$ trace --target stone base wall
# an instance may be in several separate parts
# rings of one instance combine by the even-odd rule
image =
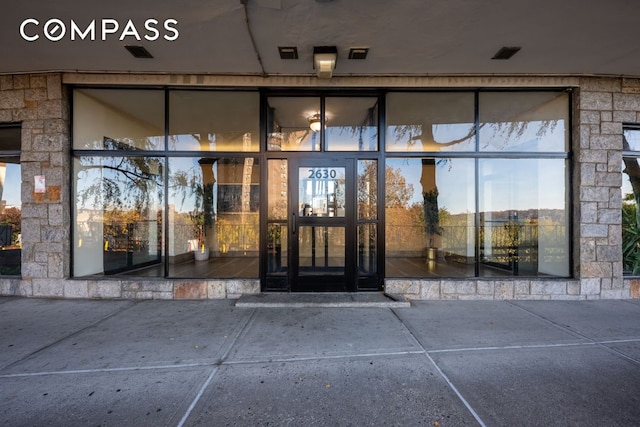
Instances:
[[[0,279],[0,295],[12,296],[77,299],[121,299],[140,300],[161,299],[168,300],[175,299],[179,300],[192,299],[237,299],[243,294],[255,294],[260,293],[260,283],[258,279],[226,279],[204,280],[120,280],[44,279],[38,280]]]
[[[509,299],[520,300],[576,300],[599,299],[622,299],[630,297],[630,290],[636,289],[635,293],[631,291],[631,297],[640,298],[640,279],[635,286],[631,281],[625,281],[624,287],[620,289],[601,289],[599,279],[594,280],[590,279],[583,280],[573,279],[566,280],[560,279],[530,279],[515,278],[498,280],[474,279],[462,280],[446,279],[439,280],[427,279],[385,279],[385,292],[389,294],[401,295],[410,300],[505,300]]]

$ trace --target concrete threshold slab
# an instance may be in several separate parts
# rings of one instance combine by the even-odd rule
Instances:
[[[347,308],[409,308],[411,303],[401,296],[390,295],[378,292],[368,292],[366,293],[274,293],[246,294],[241,296],[235,304],[236,307],[251,308],[292,308],[323,307],[330,308],[334,307]]]

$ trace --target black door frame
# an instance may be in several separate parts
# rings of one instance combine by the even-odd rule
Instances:
[[[309,156],[289,160],[288,164],[289,192],[289,201],[288,254],[289,278],[291,292],[356,292],[355,267],[355,203],[355,187],[354,158],[327,157],[319,158]],[[309,216],[301,215],[299,196],[299,169],[304,167],[321,168],[345,167],[345,217]],[[322,227],[336,226],[344,228],[345,236],[344,274],[301,274],[299,260],[299,230],[301,226]]]
[[[308,89],[261,89],[260,131],[262,136],[260,153],[261,163],[260,256],[260,274],[261,292],[292,292],[290,265],[284,266],[284,260],[289,260],[290,255],[282,256],[280,272],[272,275],[268,271],[270,249],[268,245],[269,224],[278,223],[287,227],[287,236],[290,237],[290,216],[285,220],[270,221],[268,217],[268,160],[286,160],[288,169],[290,164],[302,161],[323,161],[327,159],[341,158],[350,160],[353,186],[352,203],[352,215],[347,220],[352,230],[352,242],[346,250],[345,263],[349,262],[351,267],[345,274],[348,283],[345,288],[349,291],[381,291],[384,287],[385,268],[384,255],[385,230],[384,229],[385,207],[383,202],[379,202],[377,208],[377,220],[358,220],[357,215],[357,174],[358,162],[362,160],[372,160],[378,163],[377,201],[384,201],[385,188],[384,177],[384,101],[385,90],[364,89],[360,90],[319,90]],[[324,116],[325,98],[330,97],[378,97],[378,149],[374,151],[364,151],[342,152],[324,150],[324,132],[320,132],[321,151],[270,151],[267,143],[268,137],[268,100],[269,96],[284,97],[319,97],[321,101],[321,116]],[[375,271],[369,274],[358,272],[358,248],[357,241],[359,224],[373,223],[377,229],[375,260]],[[288,238],[287,249],[291,246]],[[321,286],[316,291],[323,291]]]

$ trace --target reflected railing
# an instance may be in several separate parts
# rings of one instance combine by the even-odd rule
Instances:
[[[537,274],[538,264],[568,264],[569,254],[567,235],[567,227],[563,225],[524,224],[506,221],[494,221],[479,228],[479,259],[482,264],[510,271],[516,274]],[[435,260],[471,265],[475,262],[475,238],[474,227],[459,225],[441,225],[442,233],[430,239],[425,226],[415,225],[386,225],[386,258],[429,258],[429,241],[433,240],[433,246],[437,253]]]

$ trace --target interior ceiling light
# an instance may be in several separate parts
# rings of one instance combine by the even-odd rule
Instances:
[[[314,114],[308,118],[309,122],[309,126],[312,131],[316,132],[320,131],[321,127],[322,127],[320,114]]]
[[[509,59],[518,52],[521,48],[522,47],[502,47],[502,48],[498,50],[494,56],[490,59],[497,60],[507,60]]]
[[[334,46],[316,46],[313,51],[314,67],[318,78],[331,78],[336,65],[337,57],[337,48]]]
[[[366,59],[368,51],[368,48],[351,48],[349,52],[349,54],[348,58],[351,59],[356,59],[361,60]]]
[[[278,48],[279,54],[281,59],[298,59],[298,56],[297,47],[293,46],[279,46]]]
[[[127,45],[125,47],[130,54],[136,58],[153,58],[153,57],[150,52],[146,50],[143,46]]]

